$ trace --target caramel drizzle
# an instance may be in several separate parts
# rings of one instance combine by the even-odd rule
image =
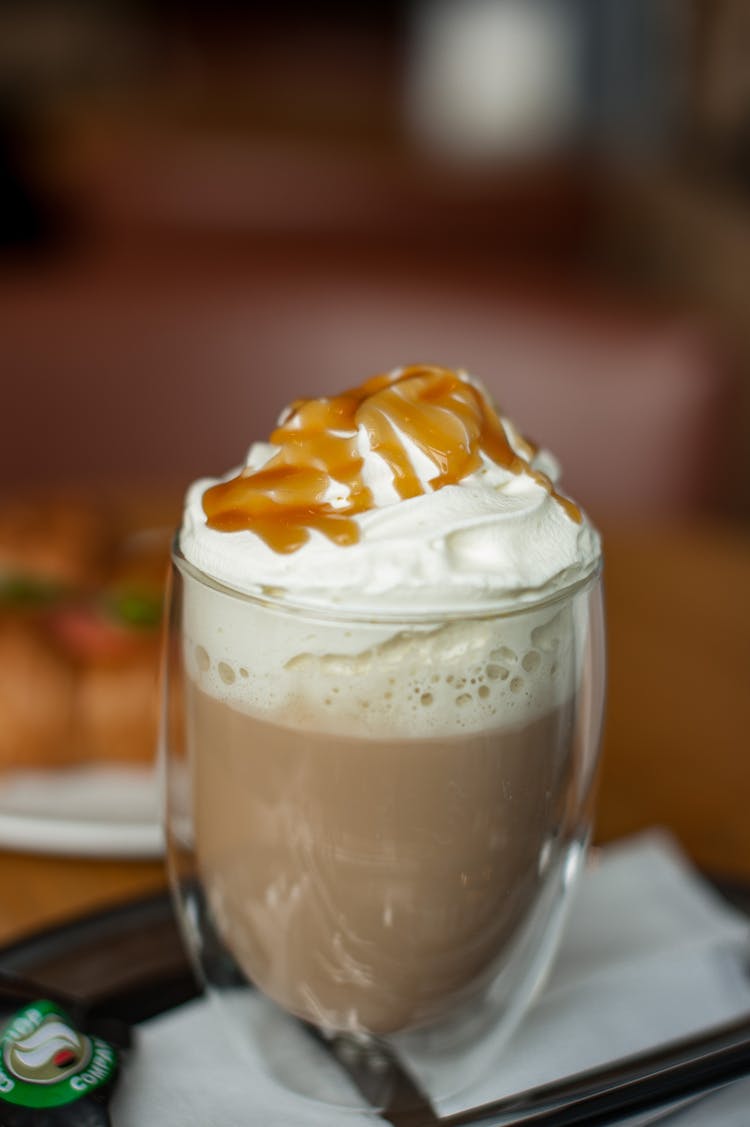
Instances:
[[[359,540],[359,528],[353,517],[374,507],[373,497],[362,476],[363,460],[357,448],[358,427],[365,428],[371,448],[388,464],[398,496],[403,500],[456,483],[481,467],[483,454],[512,473],[527,473],[543,486],[577,523],[582,515],[573,502],[556,492],[549,478],[529,465],[535,449],[523,439],[525,458],[515,452],[496,413],[479,390],[452,370],[429,366],[414,366],[370,378],[361,385],[331,398],[296,400],[269,441],[280,448],[260,470],[244,469],[237,477],[207,489],[202,500],[209,527],[223,531],[251,530],[279,553],[293,553],[307,541],[313,528],[340,546],[350,546]],[[413,468],[404,437],[434,462],[437,473],[427,484],[422,482]],[[340,483],[345,502],[336,508],[325,497],[333,483]]]

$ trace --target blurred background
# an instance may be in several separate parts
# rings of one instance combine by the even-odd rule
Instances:
[[[341,389],[385,368],[416,361],[466,367],[484,379],[507,414],[561,458],[566,486],[605,528],[695,526],[718,521],[745,537],[750,509],[750,9],[742,0],[370,0],[246,4],[129,0],[5,0],[0,9],[0,572],[37,576],[21,596],[39,601],[41,579],[86,584],[98,569],[124,623],[154,621],[151,547],[122,563],[122,542],[138,527],[173,523],[186,481],[239,463],[251,439],[267,434],[281,405],[293,397]],[[70,613],[56,633],[82,662],[120,650]],[[49,549],[50,497],[66,497],[57,554]],[[83,511],[94,496],[107,498],[108,530],[94,529]],[[612,835],[659,813],[609,816]],[[613,556],[613,580],[646,557]],[[614,605],[613,638],[629,613]],[[87,732],[107,711],[94,701]]]
[[[0,474],[5,489],[50,481],[168,479],[176,483],[235,464],[290,396],[340,388],[388,366],[419,361],[466,366],[487,381],[505,409],[561,456],[568,486],[598,517],[613,510],[655,514],[711,507],[745,518],[750,510],[750,331],[745,290],[750,262],[750,11],[733,0],[384,0],[258,5],[85,0],[4,0],[0,14],[0,352],[3,392]]]

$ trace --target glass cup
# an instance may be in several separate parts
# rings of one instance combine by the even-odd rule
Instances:
[[[170,879],[185,940],[202,979],[241,1039],[283,1083],[332,1102],[359,1106],[360,1099],[323,1068],[300,1069],[290,1063],[289,1039],[311,1029],[372,1079],[364,1105],[381,1106],[387,1098],[389,1063],[396,1054],[410,1062],[438,1098],[471,1082],[485,1041],[497,1048],[517,1024],[548,969],[589,837],[604,695],[604,646],[599,570],[551,597],[513,610],[484,608],[454,613],[371,614],[294,609],[277,595],[249,596],[222,586],[194,568],[175,549],[170,588],[162,734]]]

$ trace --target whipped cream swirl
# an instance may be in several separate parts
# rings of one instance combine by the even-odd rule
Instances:
[[[360,422],[351,433],[352,450],[360,466],[359,477],[369,500],[363,511],[352,512],[350,487],[331,477],[317,499],[329,514],[344,511],[356,525],[356,538],[345,544],[337,543],[313,524],[293,551],[278,551],[251,526],[230,531],[209,525],[205,495],[220,482],[206,478],[191,485],[186,500],[179,546],[188,561],[202,572],[240,592],[274,597],[293,605],[354,611],[439,613],[530,605],[575,583],[596,568],[600,555],[600,538],[586,517],[556,490],[560,469],[550,453],[532,448],[509,419],[496,415],[481,384],[463,372],[449,374],[468,388],[494,423],[513,456],[512,468],[496,461],[480,443],[472,448],[473,471],[442,484],[439,456],[391,420],[390,424],[421,491],[404,499],[390,461],[373,444],[372,428]],[[279,461],[280,444],[257,442],[250,447],[244,467],[229,473],[221,482],[261,480],[254,477]],[[396,369],[387,380],[408,386],[411,373],[423,380],[444,369]],[[280,428],[288,427],[299,405],[293,405],[280,416]]]

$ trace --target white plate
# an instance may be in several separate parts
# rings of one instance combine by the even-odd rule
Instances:
[[[164,848],[160,817],[159,790],[155,768],[97,766],[51,771],[15,772],[0,778],[0,846],[32,852],[104,857],[155,858],[163,854]]]

